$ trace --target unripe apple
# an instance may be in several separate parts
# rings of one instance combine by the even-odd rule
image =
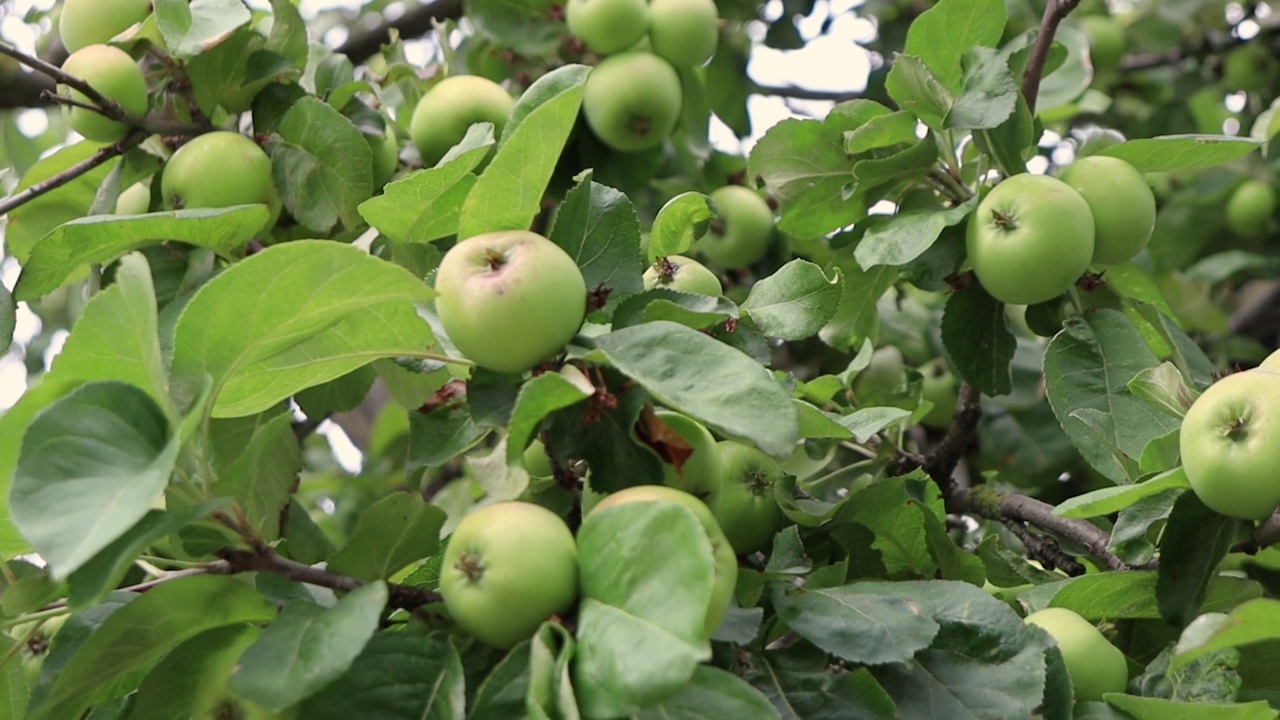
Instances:
[[[644,272],[643,281],[645,289],[662,288],[717,297],[723,295],[723,287],[717,275],[697,261],[683,256],[674,255],[660,258]]]
[[[150,207],[151,195],[151,188],[144,183],[140,182],[134,184],[119,194],[115,207],[115,215],[135,215],[147,213]]]
[[[364,136],[371,149],[373,161],[373,179],[375,188],[381,188],[393,177],[399,165],[398,142],[393,127],[388,123],[382,135],[368,135]]]
[[[722,441],[715,446],[722,466],[723,479],[720,490],[712,495],[708,504],[737,555],[745,555],[767,548],[784,524],[786,519],[774,497],[774,486],[787,475],[775,460],[753,446],[734,441]]]
[[[714,0],[651,0],[649,8],[650,19],[649,36],[653,52],[662,57],[676,67],[690,67],[701,66],[709,60],[716,50],[719,34],[719,14]]]
[[[161,178],[161,190],[166,207],[172,209],[195,208],[221,208],[244,204],[265,203],[278,213],[279,197],[274,186],[270,159],[258,144],[248,137],[228,131],[217,131],[195,137],[177,150],[165,165]]]
[[[892,345],[875,349],[867,367],[857,373],[850,387],[859,407],[887,406],[911,410],[915,408],[912,399],[906,391],[907,381],[905,362],[900,350]]]
[[[923,374],[922,398],[934,404],[932,408],[920,422],[927,427],[943,430],[949,426],[955,413],[958,399],[959,382],[949,369],[943,359],[939,358],[918,370]]]
[[[148,108],[147,86],[140,67],[128,53],[109,45],[98,44],[87,46],[71,54],[63,64],[62,69],[69,74],[83,80],[105,97],[116,102],[127,112],[134,115],[144,115]],[[128,133],[129,126],[87,108],[63,105],[63,113],[72,128],[89,140],[108,143],[118,141]],[[58,85],[59,94],[81,103],[94,104],[86,95],[65,85]]]
[[[458,243],[445,254],[439,266],[435,288],[438,294],[436,305],[441,323],[458,350],[478,365],[501,373],[522,373],[552,358],[575,336],[585,317],[587,294],[584,278],[572,257],[550,240],[530,231],[512,230],[478,235]]]
[[[568,31],[583,42],[590,51],[603,55],[612,54],[626,49],[642,39],[649,27],[650,9],[647,0],[569,0],[565,7],[565,18]]]
[[[410,135],[421,154],[424,165],[433,167],[455,145],[462,141],[470,125],[485,122],[493,123],[495,138],[500,136],[516,103],[509,93],[496,83],[486,78],[472,75],[456,75],[444,79],[430,89],[417,104],[410,122]]]
[[[668,62],[650,53],[636,51],[610,56],[593,69],[585,84],[582,109],[590,129],[608,147],[621,152],[637,152],[658,146],[670,135],[679,120],[682,103],[682,87],[678,73]]]
[[[1025,623],[1042,628],[1054,639],[1064,659],[1077,702],[1101,701],[1105,693],[1124,692],[1128,681],[1127,663],[1122,652],[1108,641],[1094,625],[1075,612],[1064,608],[1049,608],[1026,616]]]
[[[135,24],[142,22],[151,12],[152,0],[65,0],[62,4],[62,10],[59,19],[59,32],[61,40],[68,51],[73,53],[87,46],[106,42]]]
[[[684,458],[679,469],[665,457],[663,467],[665,485],[687,492],[705,501],[720,490],[724,473],[719,453],[716,448],[716,440],[704,425],[682,414],[668,410],[657,410],[654,415],[680,437],[691,450],[691,454]]]
[[[1265,231],[1269,220],[1276,210],[1277,200],[1275,190],[1267,183],[1253,178],[1243,182],[1232,192],[1226,207],[1226,217],[1228,226],[1235,234],[1245,238],[1260,237]]]
[[[1259,366],[1260,369],[1270,370],[1276,372],[1280,372],[1280,350],[1276,350],[1266,357]]]
[[[712,264],[726,268],[739,268],[751,265],[761,260],[767,252],[773,236],[773,214],[768,204],[757,192],[741,185],[727,185],[713,191],[708,195],[717,210],[718,218],[710,223],[707,234],[695,243],[694,248],[709,260]]]
[[[1130,259],[1147,246],[1154,230],[1156,218],[1156,203],[1154,195],[1144,176],[1126,161],[1113,157],[1096,155],[1076,160],[1061,173],[1061,180],[1077,191],[1087,203],[1094,221],[1095,235],[1093,262],[1103,264],[1121,263]]]
[[[1106,15],[1083,15],[1077,20],[1089,41],[1090,58],[1096,73],[1101,74],[1110,73],[1120,67],[1125,45],[1124,29],[1116,19]]]

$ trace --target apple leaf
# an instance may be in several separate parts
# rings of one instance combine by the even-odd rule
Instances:
[[[395,493],[380,500],[361,513],[346,545],[329,559],[327,567],[332,572],[348,575],[367,581],[387,579],[412,562],[435,554],[438,550],[441,528],[445,521],[445,512],[436,506],[427,504],[418,494]]]
[[[856,586],[786,591],[780,583],[774,592],[773,599],[779,618],[798,634],[826,651],[849,661],[861,664],[878,664],[908,661],[916,652],[929,646],[941,627],[921,606],[906,598],[857,593]]]
[[[445,634],[427,635],[415,632],[385,632],[373,635],[347,671],[317,694],[307,699],[299,710],[298,717],[310,720],[347,720],[358,717],[415,718],[463,718],[466,701],[464,690],[464,670],[458,652]],[[477,720],[495,716],[479,714],[475,707],[467,717]],[[524,711],[523,693],[518,704],[520,714]]]
[[[218,469],[218,477],[211,485],[214,496],[234,498],[249,523],[267,543],[279,538],[281,517],[298,485],[302,462],[302,452],[292,426],[293,417],[291,412],[280,412],[256,428],[248,442],[235,448],[235,460]]]
[[[1049,607],[1063,607],[1074,611],[1089,620],[1148,619],[1162,619],[1156,600],[1157,573],[1153,571],[1136,571],[1092,574],[1040,585],[1019,595],[1027,611],[1032,612]],[[1229,576],[1217,576],[1210,581],[1200,612],[1225,612],[1247,601],[1262,596],[1262,589],[1256,582]]]
[[[217,45],[236,29],[252,21],[251,11],[238,0],[155,0],[154,7],[157,27],[167,49],[174,57],[182,59],[192,58]]]
[[[527,228],[540,209],[545,190],[579,114],[585,81],[591,69],[586,66],[570,63],[542,76],[520,96],[504,131],[498,150],[464,202],[457,233],[460,240],[488,232]]]
[[[754,285],[743,307],[761,331],[768,336],[792,341],[806,339],[817,335],[838,310],[841,296],[841,275],[837,269],[829,279],[818,265],[796,258]]]
[[[5,353],[11,345],[16,325],[16,305],[12,295],[6,286],[0,283],[0,354]]]
[[[61,225],[35,245],[14,289],[17,300],[33,300],[57,289],[77,271],[93,263],[103,264],[127,252],[155,243],[175,241],[210,249],[224,257],[248,241],[266,225],[269,213],[266,205],[243,205],[221,209],[188,209],[131,216],[98,215],[79,218]]]
[[[842,257],[831,263],[826,270],[830,274],[839,269],[843,277],[842,290],[839,306],[833,318],[820,330],[819,336],[827,344],[837,349],[847,351],[869,339],[874,340],[879,332],[879,318],[877,303],[899,277],[898,269],[888,266],[878,266],[865,272],[852,257]]]
[[[1013,390],[1012,365],[1016,348],[1016,340],[1009,327],[1004,304],[994,299],[979,284],[975,284],[955,293],[948,299],[941,325],[943,343],[961,377],[989,396],[1008,394]]]
[[[615,330],[658,320],[668,320],[698,330],[723,322],[727,318],[739,318],[739,307],[725,297],[715,297],[659,287],[629,297],[617,307],[613,315],[611,327]]]
[[[591,382],[576,366],[567,365],[558,373],[543,373],[522,384],[511,415],[507,442],[506,461],[509,466],[517,466],[522,463],[523,453],[533,439],[538,426],[542,420],[553,413],[578,403],[592,396],[596,390]]]
[[[669,718],[696,717],[779,718],[777,710],[763,694],[735,674],[719,668],[699,664],[688,683],[673,695],[655,705],[645,708],[636,715],[637,720],[665,720]]]
[[[560,206],[548,237],[568,253],[577,262],[589,290],[603,289],[609,291],[606,309],[615,306],[627,297],[641,291],[643,267],[639,259],[640,226],[632,203],[622,192],[592,181],[587,177],[569,192]]]
[[[1181,720],[1275,720],[1276,712],[1266,701],[1262,700],[1247,703],[1213,704],[1186,702],[1150,697],[1142,697],[1118,693],[1105,695],[1105,700],[1109,705],[1122,711],[1135,720],[1164,720],[1177,717]]]
[[[280,711],[320,691],[348,671],[377,629],[380,616],[387,602],[388,590],[385,582],[375,581],[348,593],[329,609],[306,601],[297,601],[287,604],[254,645],[249,647],[239,661],[239,671],[231,677],[229,687],[234,694],[272,710]]]
[[[179,645],[149,671],[138,688],[131,716],[138,718],[166,718],[171,719],[197,717],[194,706],[199,698],[202,683],[210,683],[233,668],[241,653],[261,635],[261,629],[253,625],[242,624],[218,627],[201,633]]]
[[[1106,488],[1075,496],[1059,504],[1055,509],[1055,514],[1071,518],[1081,518],[1098,517],[1118,512],[1143,499],[1171,489],[1189,488],[1190,484],[1180,467],[1140,483]]]
[[[372,150],[357,126],[327,103],[315,97],[305,97],[296,101],[285,114],[269,143],[273,176],[285,207],[303,226],[318,232],[328,232],[339,220],[349,229],[358,227],[360,218],[357,207],[373,193]]]
[[[1213,613],[1202,615],[1191,622],[1184,630],[1176,646],[1171,669],[1182,667],[1198,658],[1219,650],[1264,642],[1280,640],[1280,601],[1266,598],[1259,598],[1243,603],[1227,614]]]
[[[1190,135],[1171,135],[1130,140],[1104,149],[1097,154],[1123,159],[1143,173],[1203,168],[1226,163],[1248,154],[1263,146],[1257,139],[1234,136]]]
[[[715,216],[710,206],[708,197],[702,193],[686,192],[671,198],[660,209],[653,223],[647,255],[644,262],[652,263],[659,257],[682,254],[692,247],[695,240],[705,234],[708,224]]]
[[[976,47],[993,48],[999,45],[1008,17],[1008,12],[1003,0],[942,0],[937,4],[924,12],[910,24],[904,50],[905,54],[919,57],[947,88],[959,92],[961,85],[961,60],[970,49]]]
[[[1162,617],[1175,627],[1184,627],[1196,616],[1205,597],[1209,583],[1216,575],[1218,567],[1244,528],[1245,522],[1220,515],[1207,508],[1193,492],[1184,492],[1175,503],[1161,537],[1160,550],[1161,560],[1156,588],[1156,598]]]
[[[35,245],[57,226],[87,215],[94,201],[97,191],[106,177],[121,162],[115,158],[26,203],[8,213],[5,229],[5,251],[21,262],[27,262]],[[56,175],[89,158],[104,148],[105,144],[82,141],[62,148],[35,163],[22,177],[14,192],[19,192]]]
[[[902,266],[914,260],[930,248],[946,228],[956,225],[963,221],[976,206],[978,201],[976,197],[954,208],[899,214],[883,220],[870,227],[855,249],[855,257],[862,268],[868,270],[878,265]]]
[[[474,24],[478,32],[494,41],[502,48],[509,48],[519,55],[528,58],[553,58],[563,39],[564,28],[561,24],[548,22],[546,3],[523,0],[468,0],[466,7],[466,18]]]
[[[657,321],[614,331],[596,338],[596,346],[614,367],[637,382],[664,404],[730,436],[744,438],[772,456],[783,457],[793,451],[799,438],[796,412],[787,395],[769,371],[740,352],[696,331],[670,321]],[[706,368],[717,368],[714,377],[707,377]]]

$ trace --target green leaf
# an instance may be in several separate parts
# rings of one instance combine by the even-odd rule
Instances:
[[[767,653],[752,652],[740,671],[743,677],[770,699],[775,707],[782,709],[787,720],[826,717],[843,720],[894,720],[898,718],[893,701],[865,667],[850,671],[832,672],[828,654],[806,643],[796,643],[788,648],[772,650]]]
[[[1262,143],[1254,139],[1234,136],[1190,135],[1171,135],[1149,138],[1134,139],[1104,149],[1097,154],[1118,158],[1127,161],[1141,172],[1161,172],[1209,167],[1229,162],[1260,148]]]
[[[919,119],[936,132],[940,132],[946,128],[946,118],[954,102],[954,96],[930,70],[920,58],[905,54],[895,53],[890,71],[885,81],[885,87],[890,97],[904,110],[914,113]]]
[[[552,441],[552,449],[558,459],[575,458],[585,460],[591,470],[588,480],[592,489],[601,492],[611,492],[635,485],[646,484],[662,484],[664,462],[637,437],[635,429],[651,398],[638,388],[620,395],[617,407],[588,415],[593,410],[590,404],[580,403],[551,416],[546,430]],[[615,388],[619,378],[610,371],[605,376]]]
[[[946,227],[957,225],[965,219],[977,204],[976,197],[956,207],[922,212],[912,212],[896,215],[869,228],[855,250],[855,257],[862,268],[867,270],[880,265],[900,266],[915,260],[933,245]]]
[[[838,311],[841,295],[841,275],[837,269],[829,279],[820,266],[801,259],[795,259],[754,284],[742,308],[747,312],[760,330],[771,337],[792,341],[806,339],[817,335]]]
[[[993,396],[1008,394],[1013,391],[1012,364],[1016,348],[1016,341],[1010,329],[1004,305],[992,297],[978,284],[974,284],[955,293],[948,299],[941,323],[942,340],[954,365],[964,379],[987,395]]]
[[[298,68],[306,65],[308,52],[306,24],[292,0],[272,0],[272,25],[267,39],[266,48],[287,58]]]
[[[230,625],[267,622],[275,616],[275,608],[248,584],[234,578],[210,575],[199,575],[179,579],[159,585],[114,612],[80,647],[58,674],[46,700],[28,716],[33,720],[55,720],[78,717],[94,699],[97,690],[130,672],[147,666],[184,641],[210,629]]]
[[[378,627],[379,617],[387,602],[388,592],[385,582],[377,581],[363,586],[346,595],[329,610],[308,602],[290,602],[268,627],[259,640],[246,651],[239,661],[239,671],[232,676],[229,687],[236,695],[273,710],[283,710],[321,690],[348,671]]]
[[[398,492],[383,498],[361,513],[346,545],[329,559],[327,567],[330,571],[368,581],[380,579],[385,580],[412,562],[435,554],[439,546],[440,531],[446,519],[445,512],[436,506],[427,504],[420,495]]]
[[[1126,385],[1132,394],[1155,407],[1178,417],[1183,417],[1200,393],[1187,385],[1181,373],[1173,363],[1165,362],[1156,367],[1141,371]]]
[[[898,269],[882,265],[865,272],[852,257],[842,257],[828,266],[828,272],[838,269],[843,276],[842,293],[839,306],[835,315],[821,331],[820,336],[825,343],[837,349],[847,351],[867,340],[874,340],[878,334],[880,321],[877,306],[878,301],[898,279]]]
[[[496,41],[501,47],[509,48],[518,54],[529,58],[550,57],[559,46],[563,38],[564,26],[558,23],[548,22],[549,0],[467,0],[465,4],[466,15],[480,33]]]
[[[640,720],[671,720],[679,718],[735,717],[762,720],[781,717],[778,712],[764,695],[734,674],[715,667],[700,665],[696,669],[690,681],[674,695],[655,705],[646,708],[635,716]]]
[[[373,192],[372,151],[360,130],[352,121],[328,104],[314,97],[303,97],[293,104],[281,120],[269,144],[274,179],[285,208],[305,227],[318,232],[328,232],[339,220],[349,229],[358,227],[361,219],[357,209]]]
[[[893,112],[875,103],[871,112],[883,112],[872,117],[856,129],[844,133],[844,151],[851,155],[859,155],[875,149],[887,148],[903,144],[913,144],[919,141],[916,132],[918,122],[913,114],[903,111]]]
[[[1042,585],[1021,594],[1020,599],[1027,603],[1027,611],[1031,612],[1048,607],[1061,607],[1073,610],[1087,619],[1095,621],[1125,619],[1161,619],[1156,597],[1157,575],[1155,571],[1109,572],[1087,575]],[[1255,582],[1228,576],[1218,576],[1211,581],[1201,612],[1223,612],[1262,595],[1261,587]]]
[[[1197,615],[1206,595],[1209,582],[1216,576],[1218,567],[1227,554],[1245,524],[1241,521],[1220,515],[1206,507],[1193,492],[1184,492],[1175,503],[1161,537],[1160,552],[1161,559],[1156,590],[1157,602],[1163,618],[1172,625],[1183,628]]]
[[[201,685],[212,685],[229,677],[240,655],[260,636],[261,630],[253,625],[241,624],[220,627],[205,631],[179,645],[148,673],[139,687],[130,718],[156,720],[187,720],[195,715],[194,706],[202,690]]]
[[[857,585],[809,590],[800,589],[786,590],[779,583],[773,595],[773,603],[780,619],[798,634],[824,650],[850,662],[866,665],[875,665],[908,661],[918,651],[929,646],[941,628],[923,607],[907,598],[860,593]]]
[[[1016,106],[1012,114],[1004,121],[994,128],[980,129],[974,132],[973,137],[979,148],[993,159],[998,167],[1007,175],[1014,175],[1026,171],[1026,152],[1035,145],[1035,125],[1026,101],[1019,92],[1016,98]]]
[[[23,663],[10,660],[0,667],[0,715],[13,719],[25,717],[30,697],[30,688]],[[5,637],[0,637],[0,653],[7,657],[16,658],[21,651],[21,647],[15,647],[18,641]]]
[[[996,50],[986,47],[975,47],[964,54],[963,61],[963,89],[952,105],[946,117],[947,127],[957,129],[989,129],[998,127],[1013,115],[1019,96],[1019,88],[1007,64]]]
[[[576,652],[576,643],[570,631],[561,625],[545,622],[531,639],[529,647],[529,676],[526,695],[526,707],[530,715],[547,718],[558,717],[580,717],[572,681],[572,660]],[[519,688],[522,684],[517,681],[514,688]],[[471,715],[470,720],[480,720]],[[535,708],[543,714],[538,715]]]
[[[1082,318],[1068,318],[1063,330],[1050,342],[1045,354],[1044,365],[1048,398],[1055,415],[1072,441],[1092,466],[1114,481],[1127,483],[1134,479],[1099,439],[1109,443],[1129,458],[1138,459],[1150,441],[1179,427],[1179,418],[1155,409],[1132,394],[1126,385],[1142,370],[1158,366],[1159,362],[1133,324],[1120,313],[1112,310],[1097,310]],[[1081,411],[1093,411],[1102,426],[1091,429]]]
[[[575,125],[581,104],[584,84],[591,68],[570,63],[542,76],[520,96],[504,131],[498,151],[465,200],[457,231],[459,239],[500,230],[527,229],[540,209],[541,200],[567,140]]]
[[[465,137],[434,167],[410,173],[386,186],[383,193],[360,204],[358,211],[369,224],[395,242],[417,243],[434,241],[452,235],[456,232],[463,202],[477,181],[473,172],[487,155],[494,142],[492,123],[480,123],[470,126]]]
[[[348,720],[359,717],[369,720],[391,720],[395,718],[460,718],[464,716],[465,703],[463,666],[457,651],[444,634],[424,635],[417,632],[384,632],[373,635],[346,672],[303,703],[297,717],[312,720]]]
[[[608,288],[610,304],[641,291],[643,266],[639,259],[640,228],[635,209],[626,195],[619,191],[587,179],[569,191],[559,209],[548,237],[575,259],[589,289]]]
[[[930,554],[937,565],[941,579],[962,581],[982,588],[986,578],[985,567],[981,559],[958,546],[948,533],[942,517],[930,509],[928,499],[919,493],[921,486],[908,486],[908,494],[918,500],[916,506],[922,517]]]
[[[1135,720],[1165,720],[1176,717],[1180,720],[1274,720],[1279,714],[1264,701],[1235,704],[1206,704],[1174,701],[1160,698],[1144,697],[1115,693],[1106,695],[1104,699],[1109,705],[1123,711]]]
[[[292,427],[292,413],[284,412],[276,415],[256,430],[248,444],[236,448],[236,460],[224,468],[220,468],[217,479],[211,486],[214,496],[230,497],[235,500],[251,526],[269,543],[279,538],[281,519],[299,482],[299,475],[302,468],[302,453]]]
[[[1266,598],[1259,598],[1243,603],[1227,614],[1206,614],[1195,619],[1184,631],[1176,646],[1172,666],[1176,669],[1216,651],[1280,639],[1280,601]]]
[[[121,162],[117,158],[111,160],[28,202],[8,213],[5,229],[5,251],[23,263],[27,261],[38,241],[60,224],[88,215],[98,189],[108,174]],[[40,160],[23,175],[13,192],[18,192],[50,178],[89,158],[104,148],[105,144],[82,141],[67,146]]]
[[[999,45],[1008,17],[1008,12],[1003,0],[943,0],[923,13],[911,23],[904,50],[905,54],[919,57],[947,88],[958,92],[961,85],[961,60],[972,47],[994,48]]]
[[[538,426],[543,419],[555,412],[571,406],[593,395],[596,389],[587,377],[575,366],[566,366],[558,373],[543,373],[522,384],[510,419],[506,458],[507,465],[519,465],[522,461],[523,453],[533,439]]]
[[[508,652],[506,656],[494,666],[477,688],[470,712],[466,717],[470,720],[505,720],[523,715],[526,711],[530,687],[531,644],[538,642],[538,636],[554,626],[545,623],[531,642],[518,644]]]
[[[743,354],[701,333],[668,321],[658,321],[615,331],[595,339],[598,349],[615,368],[637,382],[665,405],[690,416],[727,435],[749,440],[766,453],[778,457],[792,453],[799,438],[796,412],[786,393],[767,370]],[[716,367],[716,376],[709,380],[705,369]]]
[[[198,378],[210,374],[216,385],[214,416],[246,415],[261,411],[297,391],[339,377],[379,357],[417,354],[434,343],[428,326],[415,313],[410,302],[430,300],[434,292],[405,269],[373,257],[352,246],[326,241],[296,241],[271,247],[240,262],[204,285],[187,305],[176,325],[172,371],[175,377]]]
[[[53,403],[27,427],[10,494],[12,521],[46,561],[54,579],[63,579],[126,532],[145,515],[167,485],[181,443],[170,440],[170,423],[164,412],[141,389],[119,382],[96,382],[81,386]]]
[[[706,231],[708,223],[715,217],[708,196],[697,192],[687,192],[676,196],[667,201],[659,211],[653,223],[646,263],[652,263],[659,257],[684,254]]]
[[[264,227],[268,219],[268,209],[263,205],[245,205],[222,209],[195,209],[130,216],[97,215],[77,219],[61,225],[36,244],[14,290],[17,300],[33,300],[57,289],[78,271],[93,263],[104,264],[127,252],[155,243],[173,241],[208,248],[221,255],[227,255],[250,239]]]
[[[715,297],[658,287],[629,297],[617,306],[613,314],[611,328],[616,330],[653,321],[668,320],[698,330],[723,322],[727,318],[739,318],[739,308],[730,300],[721,296]]]
[[[156,0],[154,9],[157,27],[170,54],[181,59],[192,58],[222,42],[232,31],[250,22],[253,16],[240,0]]]
[[[6,286],[0,283],[0,354],[6,353],[11,344],[16,325],[16,305],[12,295]]]
[[[671,502],[624,503],[589,514],[578,533],[581,600],[577,632],[578,652],[574,660],[574,683],[585,716],[614,716],[670,697],[688,682],[699,663],[710,658],[710,644],[706,637],[706,615],[712,598],[714,563],[711,544],[694,511]]]
[[[1098,517],[1118,512],[1143,499],[1171,489],[1189,488],[1190,484],[1184,472],[1179,467],[1140,483],[1106,488],[1078,495],[1060,503],[1055,509],[1055,514],[1071,518],[1083,518]]]
[[[911,413],[905,409],[890,407],[869,407],[857,410],[850,414],[834,418],[838,424],[848,430],[853,436],[855,442],[862,443],[867,442],[872,436],[893,425],[909,417]]]
[[[932,577],[937,568],[929,549],[929,542],[923,519],[917,509],[922,492],[918,485],[927,482],[921,472],[912,475],[882,479],[859,491],[841,509],[839,520],[859,523],[875,533],[874,548],[880,552],[884,565],[890,576],[902,574],[920,577]],[[943,512],[942,503],[938,492],[935,488],[926,492],[933,497],[927,504],[940,516]],[[908,490],[908,482],[916,486]]]

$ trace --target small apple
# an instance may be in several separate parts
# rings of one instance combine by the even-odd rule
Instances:
[[[84,47],[71,54],[63,63],[62,69],[67,73],[83,80],[105,97],[116,102],[127,112],[134,115],[144,115],[148,108],[147,84],[140,68],[128,53],[109,45],[97,44]],[[129,131],[129,125],[110,119],[92,109],[63,105],[63,113],[72,128],[89,140],[110,143],[122,139]],[[81,103],[93,104],[86,95],[65,85],[58,85],[59,94]]]
[[[1095,242],[1095,225],[1089,205],[1077,191],[1062,181],[1048,176],[1024,173],[1008,178],[994,187],[970,216],[966,237],[968,259],[982,286],[996,299],[1007,304],[1028,305],[1047,301],[1065,292],[1087,269],[1092,260]]]
[[[949,426],[955,413],[958,397],[959,383],[943,359],[939,358],[919,369],[923,377],[922,398],[933,403],[933,407],[920,422],[927,427],[943,430]]]
[[[907,378],[904,358],[900,350],[892,345],[875,349],[867,367],[857,373],[850,386],[858,407],[888,406],[910,410],[914,409],[913,399],[907,391]]]
[[[1183,468],[1194,492],[1207,507],[1223,515],[1253,520],[1266,519],[1280,506],[1280,455],[1280,374],[1267,369],[1256,369],[1229,375],[1216,382],[1195,400],[1183,419],[1179,436]]]
[[[553,476],[553,469],[544,444],[539,440],[535,439],[526,449],[523,455],[523,467],[532,478],[549,478]]]
[[[1276,350],[1266,357],[1259,366],[1260,369],[1270,370],[1276,372],[1280,372],[1280,350]]]
[[[649,37],[653,52],[662,57],[676,67],[696,67],[705,64],[715,52],[719,36],[719,14],[714,0],[650,0],[649,11]]]
[[[195,137],[177,150],[165,165],[161,178],[162,196],[167,209],[197,208],[221,208],[244,204],[264,203],[278,213],[280,199],[274,185],[270,159],[258,144],[246,136],[226,131],[217,131]]]
[[[106,42],[148,17],[152,9],[152,0],[64,0],[58,26],[60,37],[66,49],[73,53],[87,46]]]
[[[119,194],[115,207],[114,213],[118,215],[137,215],[147,213],[150,207],[151,195],[151,190],[149,186],[140,182],[132,185]]]
[[[552,241],[530,231],[513,230],[481,234],[458,243],[445,254],[439,266],[435,288],[438,294],[436,305],[441,323],[458,350],[478,365],[500,373],[522,373],[555,356],[577,333],[585,317],[587,296],[585,281],[574,259]]]
[[[515,104],[510,94],[495,82],[483,77],[471,75],[455,75],[444,79],[430,89],[417,104],[410,122],[410,135],[421,154],[424,165],[433,166],[455,145],[461,141],[472,124],[484,122],[494,123],[494,137],[500,137]]]
[[[1084,15],[1079,18],[1078,22],[1089,41],[1090,58],[1096,74],[1107,74],[1119,69],[1124,51],[1125,45],[1124,29],[1116,19],[1106,15]]]
[[[508,648],[532,636],[546,619],[571,607],[578,594],[577,548],[574,536],[562,519],[546,508],[527,502],[509,501],[486,506],[464,517],[448,540],[441,564],[440,591],[449,612],[460,628],[483,642],[497,647]]]
[[[708,195],[717,210],[718,218],[710,223],[707,234],[695,243],[694,248],[713,264],[726,268],[742,268],[760,261],[767,252],[773,235],[773,214],[768,204],[757,192],[741,185],[727,185],[713,191]]]
[[[707,428],[700,423],[679,413],[668,410],[657,410],[654,414],[664,425],[676,434],[681,441],[688,446],[690,453],[682,459],[679,471],[671,458],[663,457],[664,484],[691,494],[705,501],[721,489],[723,468],[714,438]],[[676,438],[662,438],[668,443]]]
[[[641,40],[649,28],[650,8],[647,0],[568,0],[565,10],[566,25],[569,33],[583,42],[590,51],[601,55],[607,55],[624,50]]]
[[[683,256],[675,255],[660,258],[646,270],[643,276],[644,289],[648,290],[658,287],[684,292],[706,295],[716,297],[723,295],[723,287],[717,275],[697,261]]]
[[[786,519],[774,497],[774,485],[787,475],[775,460],[753,446],[734,441],[723,441],[715,445],[724,471],[720,490],[712,495],[709,504],[726,537],[738,555],[746,555],[767,548],[784,524]]]
[[[679,120],[682,104],[682,87],[678,73],[668,62],[651,53],[635,51],[609,56],[593,69],[585,84],[582,111],[591,130],[605,145],[619,152],[636,152],[657,147],[670,135]]]
[[[1078,192],[1088,204],[1095,225],[1093,263],[1112,264],[1127,261],[1147,246],[1154,230],[1156,218],[1156,203],[1154,195],[1144,176],[1126,161],[1108,156],[1095,155],[1077,160],[1064,170],[1060,179]]]
[[[366,134],[365,138],[370,147],[373,160],[373,179],[375,188],[381,188],[393,177],[399,165],[399,152],[398,141],[393,127],[388,120],[384,133],[377,135]]]
[[[1125,692],[1128,680],[1127,662],[1122,652],[1108,641],[1094,625],[1075,612],[1064,608],[1049,608],[1028,615],[1024,621],[1045,630],[1054,640],[1063,656],[1077,702],[1101,701],[1105,693]]]
[[[706,634],[710,637],[719,626],[728,610],[737,583],[738,569],[737,561],[733,548],[725,536],[712,512],[704,502],[685,492],[667,486],[643,485],[628,488],[611,494],[599,501],[591,511],[592,513],[621,504],[633,502],[669,502],[682,505],[692,510],[702,525],[711,544],[715,564],[712,599],[707,612],[705,626]]]
[[[1226,211],[1227,224],[1233,233],[1244,238],[1255,238],[1264,234],[1271,216],[1275,213],[1277,202],[1276,193],[1270,184],[1256,179],[1248,179],[1241,183],[1232,193],[1227,202]]]

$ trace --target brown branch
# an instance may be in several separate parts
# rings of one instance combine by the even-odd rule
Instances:
[[[924,460],[923,466],[926,472],[940,488],[949,504],[952,497],[961,491],[952,475],[972,440],[981,417],[980,391],[968,383],[964,383],[960,386],[956,412],[941,443]]]
[[[227,565],[226,574],[236,574],[242,572],[264,572],[280,576],[290,580],[342,592],[354,591],[366,584],[363,580],[303,564],[280,556],[270,549],[260,552],[231,548],[227,548],[217,553]],[[425,588],[388,583],[390,607],[409,610],[441,601],[441,595]]]
[[[1231,552],[1240,552],[1252,555],[1265,548],[1273,545],[1280,544],[1280,511],[1259,524],[1250,538],[1232,547]]]
[[[0,201],[0,216],[4,216],[12,210],[65,184],[139,145],[149,136],[145,131],[135,130],[118,142],[104,147],[87,159],[71,167],[8,197]]]
[[[1026,548],[1029,556],[1041,562],[1047,570],[1061,569],[1069,575],[1074,577],[1084,574],[1085,570],[1084,566],[1062,550],[1053,539],[1032,532],[1025,522],[1006,518],[1003,523],[1023,544]]]
[[[1031,525],[1080,544],[1112,570],[1127,570],[1132,568],[1109,550],[1110,538],[1107,532],[1085,520],[1065,517],[1055,514],[1053,506],[1036,499],[1016,493],[1005,493],[986,486],[960,491],[953,499],[959,512],[968,512],[985,518],[1004,522],[1010,520]],[[1064,568],[1070,575],[1071,569]]]
[[[406,12],[397,19],[388,21],[369,31],[351,35],[335,52],[345,55],[356,65],[379,52],[381,47],[390,42],[391,30],[397,30],[400,38],[408,39],[420,37],[432,31],[433,21],[460,18],[463,12],[462,0],[434,0]]]
[[[859,91],[837,91],[813,90],[790,85],[776,86],[762,85],[753,83],[749,91],[754,94],[779,97],[800,100],[810,100],[842,102],[863,97],[863,93]]]
[[[1027,103],[1029,111],[1034,115],[1039,88],[1045,66],[1058,26],[1082,0],[1048,0],[1032,52],[1023,76],[1022,91]]]

